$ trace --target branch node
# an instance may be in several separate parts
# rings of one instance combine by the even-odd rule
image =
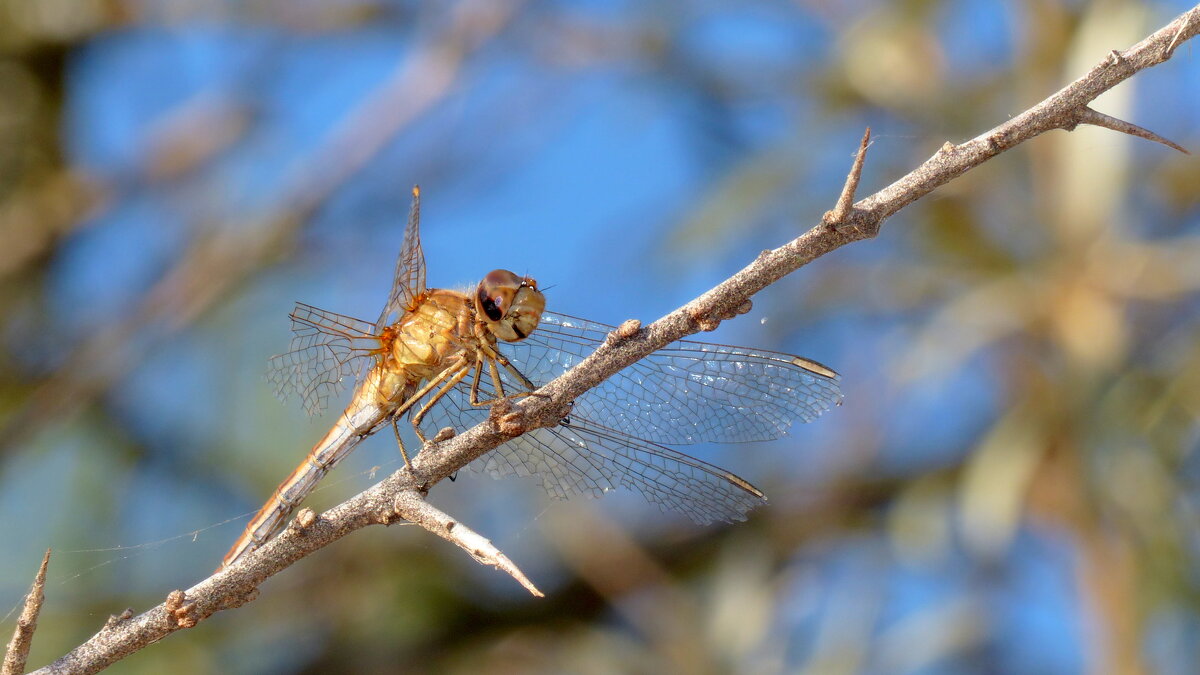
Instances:
[[[433,438],[424,440],[420,454],[424,456],[429,456],[435,447],[439,444],[456,436],[456,430],[452,427],[447,426],[442,428],[435,434]],[[414,467],[404,467],[410,471]]]
[[[501,434],[514,437],[524,433],[525,429],[523,413],[514,410],[500,417],[498,427]]]
[[[515,437],[525,432],[524,415],[520,410],[515,410],[509,398],[504,398],[492,405],[489,414],[489,421],[500,434],[509,437]]]
[[[260,592],[256,586],[244,592],[227,596],[223,598],[220,607],[221,610],[233,609],[253,601],[259,596]]]
[[[719,316],[721,321],[728,320],[747,313],[753,308],[752,300],[746,300],[738,306],[730,310],[721,312]]]
[[[167,624],[170,629],[194,627],[198,623],[198,619],[193,614],[196,606],[195,602],[185,603],[185,592],[177,589],[169,593],[164,603],[164,609],[167,614]]]
[[[196,603],[192,602],[186,604],[181,607],[174,613],[176,624],[179,628],[190,628],[194,627],[198,624],[199,620],[194,614]]]
[[[689,318],[701,331],[710,332],[719,327],[721,320],[713,318],[702,311],[698,310],[692,310],[689,314]]]
[[[298,513],[293,521],[293,528],[297,533],[302,534],[316,523],[318,518],[314,511],[310,508],[304,506]]]
[[[866,127],[853,163],[842,190],[834,209],[825,213],[822,218],[822,222],[829,227],[836,227],[845,223],[851,211],[855,194],[860,180],[866,151],[870,141],[870,127]]]
[[[628,319],[618,326],[608,337],[609,344],[618,344],[635,336],[641,331],[641,322],[636,319]]]
[[[106,621],[103,630],[110,630],[127,621],[133,617],[133,608],[126,608],[120,615],[110,615]]]

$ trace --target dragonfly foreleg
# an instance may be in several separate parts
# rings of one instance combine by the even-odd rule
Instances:
[[[477,406],[489,405],[506,398],[527,396],[531,395],[536,386],[527,378],[501,354],[496,353],[492,355],[485,355],[478,357],[475,365],[476,375],[472,386],[470,404]],[[483,359],[487,360],[489,374],[496,395],[491,398],[483,400],[478,399],[478,389]],[[506,394],[502,379],[496,365],[498,361],[508,372],[515,376],[520,383],[526,390],[511,394]]]
[[[474,374],[469,394],[469,402],[473,405],[480,405],[478,396],[482,370],[482,357],[477,354],[476,361],[472,368]]]
[[[516,377],[527,390],[527,393],[531,393],[538,387],[520,372],[507,358],[502,355],[498,354],[496,358],[505,368],[508,371]]]

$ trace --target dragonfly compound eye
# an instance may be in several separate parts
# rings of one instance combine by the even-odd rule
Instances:
[[[486,275],[479,285],[477,292],[478,308],[489,321],[496,322],[504,318],[511,306],[514,297],[522,285],[522,279],[512,272],[505,270],[494,270]]]
[[[477,289],[475,297],[477,315],[487,323],[489,331],[496,337],[506,342],[515,342],[527,338],[538,325],[545,306],[544,297],[537,287],[537,282],[531,278],[518,276],[508,270],[494,270],[484,277]]]
[[[480,309],[489,321],[498,321],[502,318],[504,313],[501,307],[503,299],[499,297],[494,298],[490,296],[486,289],[481,286],[478,292],[478,301]]]

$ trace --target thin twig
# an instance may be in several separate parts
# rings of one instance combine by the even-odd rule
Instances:
[[[0,675],[19,675],[24,672],[28,655],[36,628],[39,614],[45,598],[44,591],[47,569],[51,551],[47,549],[25,602],[12,638],[8,645]]]
[[[479,563],[492,566],[507,573],[535,597],[545,597],[513,562],[489,540],[478,534],[459,521],[433,506],[414,490],[402,492],[395,500],[396,513],[403,518],[455,544],[467,552]]]
[[[403,492],[426,489],[509,439],[514,429],[529,430],[558,423],[570,402],[616,372],[672,342],[701,330],[705,324],[696,317],[733,317],[760,290],[806,264],[846,244],[874,236],[885,219],[931,191],[1018,144],[1054,129],[1071,129],[1078,123],[1077,113],[1102,93],[1139,71],[1169,59],[1167,47],[1191,38],[1200,30],[1199,5],[1113,59],[1106,58],[1085,75],[1028,110],[976,138],[959,145],[947,143],[914,171],[852,206],[843,223],[833,228],[821,223],[785,245],[764,253],[736,274],[699,297],[639,331],[628,331],[604,344],[574,368],[511,407],[503,416],[496,416],[416,456],[410,469],[401,470],[301,527],[291,527],[238,562],[183,592],[178,609],[188,606],[187,619],[196,621],[254,599],[260,583],[303,557],[364,526],[396,522],[395,501]],[[40,672],[92,673],[182,628],[163,604],[125,621],[111,622],[90,639]]]

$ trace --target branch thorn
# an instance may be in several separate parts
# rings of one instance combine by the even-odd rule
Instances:
[[[2,675],[19,675],[25,672],[25,666],[40,612],[45,598],[44,592],[46,575],[51,550],[47,549],[28,595],[27,595],[12,638],[9,643],[3,660]]]
[[[1144,128],[1114,117],[1099,112],[1089,107],[1085,106],[1076,110],[1073,116],[1074,124],[1086,124],[1105,128],[1162,144],[1185,154],[1191,154],[1185,148],[1155,133]],[[1069,130],[1074,129],[1074,125]]]
[[[825,213],[822,219],[825,225],[832,227],[844,223],[847,219],[851,210],[855,193],[859,183],[865,157],[865,153],[870,141],[870,127],[866,127],[865,131],[851,169],[848,175],[841,194],[834,209]]]

